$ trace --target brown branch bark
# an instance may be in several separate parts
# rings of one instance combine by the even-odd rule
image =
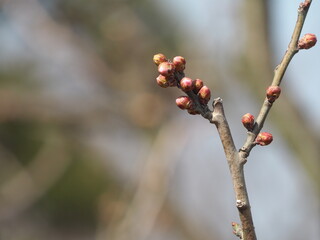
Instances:
[[[221,98],[216,98],[213,103],[213,109],[211,122],[215,124],[217,128],[222,144],[224,149],[232,179],[233,186],[236,197],[236,205],[238,209],[241,222],[242,223],[243,239],[254,240],[256,238],[252,216],[251,211],[245,180],[244,173],[244,169],[243,169],[246,159],[240,158],[232,137],[228,123],[226,119]]]

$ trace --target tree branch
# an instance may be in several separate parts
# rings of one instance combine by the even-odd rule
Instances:
[[[255,145],[255,139],[260,132],[263,126],[269,112],[273,104],[266,97],[264,101],[252,132],[248,131],[248,136],[245,143],[238,153],[234,144],[230,130],[223,110],[222,99],[218,98],[214,100],[213,105],[214,109],[212,115],[212,121],[209,121],[216,125],[221,141],[223,145],[232,178],[233,186],[236,197],[236,205],[238,209],[242,227],[240,236],[237,234],[241,239],[248,240],[256,240],[256,238],[249,200],[244,177],[244,165],[250,152]],[[309,8],[311,4],[312,0],[307,0],[300,4],[298,11],[298,18],[287,50],[280,64],[276,68],[274,72],[274,77],[272,82],[272,86],[279,86],[289,64],[294,55],[299,51],[298,47],[298,43],[303,25]]]
[[[236,205],[238,209],[240,218],[242,225],[242,231],[244,239],[252,240],[256,239],[250,205],[245,181],[244,172],[243,168],[246,161],[246,158],[240,158],[232,137],[228,123],[226,119],[221,98],[216,98],[213,103],[213,107],[212,118],[211,122],[215,124],[217,128],[224,149],[232,179],[233,186],[236,197]]]
[[[235,234],[243,240],[257,240],[256,236],[251,211],[244,175],[244,167],[251,150],[256,144],[265,145],[269,144],[272,140],[272,134],[269,140],[261,138],[265,142],[258,142],[257,137],[262,128],[274,101],[279,97],[281,91],[279,86],[289,64],[294,55],[301,49],[307,49],[313,46],[316,42],[316,38],[314,34],[309,34],[308,38],[302,42],[299,41],[301,32],[307,13],[312,1],[306,0],[299,5],[298,14],[298,18],[287,50],[281,62],[275,69],[272,84],[267,91],[267,96],[264,101],[259,114],[253,127],[248,128],[248,136],[242,148],[238,151],[235,146],[232,136],[224,111],[222,100],[221,98],[215,98],[212,104],[213,108],[212,112],[207,105],[211,95],[210,90],[203,84],[202,80],[198,81],[201,86],[199,89],[195,80],[185,77],[184,72],[186,62],[184,58],[180,56],[175,57],[173,61],[169,60],[161,53],[154,55],[153,61],[158,67],[158,71],[160,74],[157,79],[158,85],[165,88],[171,86],[176,86],[188,95],[180,97],[176,100],[177,106],[191,114],[200,114],[216,126],[222,143],[232,179],[233,186],[236,197],[236,206],[239,213],[241,224],[232,223]]]
[[[306,2],[300,3],[298,10],[298,16],[294,30],[287,50],[282,60],[279,65],[275,68],[274,73],[273,81],[272,82],[272,86],[280,86],[282,80],[286,70],[294,55],[299,51],[298,47],[298,43],[307,13],[312,2],[312,0],[304,0]],[[252,132],[248,132],[248,135],[245,143],[240,150],[240,155],[242,158],[246,158],[249,156],[250,152],[255,145],[254,142],[257,136],[260,132],[263,126],[269,112],[273,104],[269,102],[266,97],[264,101],[259,114],[256,120],[255,126]]]

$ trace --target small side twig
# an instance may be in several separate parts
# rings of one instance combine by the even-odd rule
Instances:
[[[299,50],[298,44],[304,22],[308,12],[310,6],[313,0],[304,0],[306,1],[300,4],[298,10],[298,15],[295,27],[287,50],[284,55],[284,56],[279,65],[275,68],[273,80],[271,86],[280,86],[282,80],[286,70],[293,57]],[[243,146],[240,150],[241,156],[243,158],[247,158],[250,152],[255,145],[254,142],[257,136],[263,127],[264,123],[271,108],[273,104],[269,102],[267,98],[266,98],[263,103],[258,116],[256,120],[256,123],[252,132],[249,132],[246,141]]]

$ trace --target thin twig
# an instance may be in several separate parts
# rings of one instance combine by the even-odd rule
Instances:
[[[255,126],[252,132],[248,132],[248,136],[244,145],[238,152],[235,147],[227,121],[224,113],[222,101],[220,98],[214,99],[212,117],[211,122],[215,124],[218,130],[222,142],[229,167],[232,178],[233,185],[236,197],[236,203],[239,213],[242,229],[240,238],[244,240],[256,240],[256,238],[249,200],[244,177],[244,165],[250,152],[255,145],[254,141],[261,130],[272,105],[266,98],[257,117]],[[307,0],[300,4],[298,11],[298,18],[287,50],[280,64],[275,68],[272,85],[279,86],[289,64],[294,55],[299,51],[297,47],[301,32],[307,13],[312,1],[311,0]]]
[[[272,83],[273,86],[278,86],[280,85],[286,70],[291,60],[295,54],[299,51],[298,47],[298,43],[304,22],[310,6],[313,0],[306,0],[305,2],[301,3],[298,9],[298,16],[294,30],[287,50],[280,64],[275,68],[274,75]],[[252,132],[248,132],[248,135],[245,143],[241,149],[240,152],[242,158],[247,158],[250,152],[255,145],[254,142],[257,136],[261,130],[263,126],[267,116],[273,104],[266,99],[265,99],[258,116],[256,122],[255,126]]]

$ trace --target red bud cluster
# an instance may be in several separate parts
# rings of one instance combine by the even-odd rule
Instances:
[[[175,78],[175,75],[174,77],[176,71],[181,71],[182,67],[181,64],[185,65],[186,62],[185,62],[184,58],[180,57],[176,57],[175,59],[176,59],[174,63],[168,59],[167,58],[164,54],[160,53],[157,54],[153,56],[153,61],[158,67],[158,71],[160,75],[156,79],[159,86],[164,88],[169,87],[177,86],[178,82]]]
[[[252,131],[254,126],[255,120],[254,116],[252,114],[248,113],[244,115],[243,114],[242,121],[241,119],[243,126],[244,124],[244,126],[248,131]]]
[[[211,92],[209,88],[205,86],[202,80],[198,79],[193,80],[190,78],[184,76],[184,72],[186,64],[185,58],[181,56],[174,57],[172,61],[166,58],[166,56],[161,53],[159,53],[153,56],[153,61],[158,67],[158,71],[160,75],[156,79],[157,83],[159,86],[164,88],[176,86],[180,88],[184,92],[189,96],[181,96],[176,99],[176,103],[179,108],[186,110],[191,114],[200,114],[206,107],[211,97]]]
[[[306,34],[299,40],[298,45],[298,49],[308,49],[312,47],[316,44],[317,40],[316,35],[314,34],[309,33],[307,34]]]
[[[260,132],[256,138],[255,143],[262,146],[268,145],[273,141],[273,137],[271,133],[265,132],[261,132],[261,134]]]

